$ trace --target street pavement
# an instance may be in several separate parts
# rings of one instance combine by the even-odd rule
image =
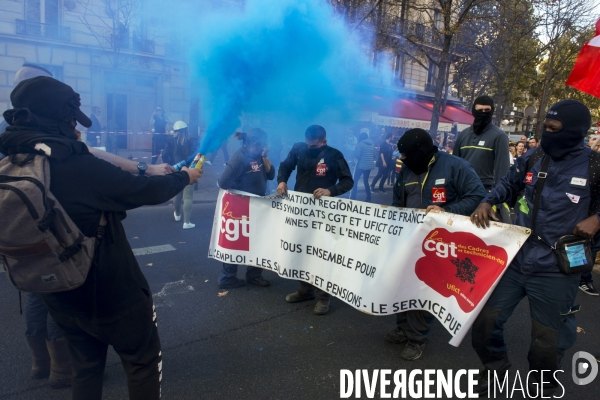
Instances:
[[[215,183],[223,165],[219,166],[207,166],[194,197],[192,222],[196,223],[196,229],[182,230],[182,222],[174,222],[172,202],[131,211],[124,222],[130,245],[140,253],[137,259],[151,286],[157,310],[163,357],[163,378],[162,391],[164,399],[334,399],[340,397],[340,370],[410,369],[476,369],[481,365],[470,345],[470,333],[458,349],[449,345],[450,336],[436,321],[431,331],[430,340],[421,359],[411,362],[399,358],[401,347],[383,341],[383,335],[395,326],[395,316],[376,317],[362,313],[334,298],[328,315],[313,316],[314,301],[294,304],[285,303],[285,295],[298,289],[297,282],[281,278],[266,270],[263,276],[273,282],[270,288],[251,286],[230,290],[224,295],[217,287],[220,262],[206,258],[218,189]],[[24,338],[25,320],[19,313],[19,295],[0,272],[0,318],[2,338],[0,342],[0,399],[70,399],[70,389],[52,390],[46,382],[29,379],[30,357]],[[564,374],[558,375],[566,390],[565,399],[597,399],[600,394],[600,376],[588,386],[576,386],[571,378],[571,358],[576,351],[600,352],[600,299],[580,293],[577,299],[583,310],[577,314],[578,336],[576,344],[565,356]],[[506,337],[514,371],[518,370],[524,378],[528,369],[526,358],[530,339],[530,321],[527,301],[523,301],[507,324]],[[126,379],[117,355],[110,349],[104,388],[104,399],[127,399]],[[391,204],[391,188],[384,194],[373,194],[373,202]],[[152,246],[160,246],[163,252],[152,253]],[[517,391],[514,398],[524,398]],[[244,267],[237,276],[243,278]],[[365,194],[359,190],[359,200]],[[380,398],[378,387],[375,398]]]

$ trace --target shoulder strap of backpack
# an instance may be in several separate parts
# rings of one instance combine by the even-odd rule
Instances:
[[[532,170],[534,164],[538,161],[542,159],[545,154],[545,153],[541,147],[538,147],[529,158],[527,161],[527,168],[526,172],[528,172]]]

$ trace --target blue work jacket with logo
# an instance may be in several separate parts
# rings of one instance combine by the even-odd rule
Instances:
[[[438,151],[434,155],[429,164],[427,174],[421,185],[421,207],[426,208],[430,205],[436,205],[451,213],[463,215],[470,215],[477,207],[486,194],[484,187],[472,166],[465,160],[449,154]],[[392,206],[406,207],[406,186],[416,182],[409,182],[410,169],[403,167],[394,186],[394,196]],[[445,197],[445,203],[435,203],[432,194],[435,189],[443,189]]]
[[[557,277],[566,276],[558,270],[556,254],[548,244],[553,245],[562,236],[572,234],[576,225],[588,217],[591,198],[590,189],[589,165],[591,150],[582,146],[558,160],[550,160],[546,180],[542,192],[533,232],[517,254],[510,267],[526,275],[553,276]],[[535,148],[518,158],[507,174],[493,189],[484,200],[494,204],[506,203],[524,189],[524,196],[514,208],[517,214],[515,224],[521,226],[531,228],[533,207],[535,198],[535,188],[543,159],[538,160],[527,172],[527,161],[536,150]],[[539,235],[544,241],[538,240]]]

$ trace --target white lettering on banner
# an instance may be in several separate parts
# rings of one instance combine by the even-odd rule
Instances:
[[[294,192],[266,197],[245,196],[237,192],[226,192],[222,190],[217,201],[217,222],[213,227],[208,256],[223,262],[254,266],[269,270],[285,278],[304,281],[333,295],[360,311],[373,315],[387,315],[410,310],[425,310],[434,315],[452,336],[450,344],[458,346],[512,259],[529,235],[525,228],[492,222],[489,229],[477,229],[467,217],[443,212],[425,214],[424,210],[390,207],[331,197],[316,200],[312,195]]]
[[[426,240],[424,243],[425,250],[431,251],[435,251],[437,256],[443,258],[448,258],[449,255],[453,257],[457,257],[456,251],[457,247],[454,242],[448,244],[441,242],[437,242],[433,240]],[[448,254],[448,250],[450,250],[450,254]]]
[[[250,225],[248,220],[246,219],[239,220],[235,219],[227,219],[222,215],[221,219],[224,224],[221,229],[221,233],[226,233],[225,237],[230,241],[237,241],[240,236],[240,226],[241,228],[241,234],[245,237],[250,237],[249,228]]]

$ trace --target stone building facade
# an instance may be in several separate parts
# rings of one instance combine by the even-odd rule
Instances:
[[[0,113],[11,107],[9,96],[13,88],[13,78],[16,70],[26,63],[36,63],[50,70],[56,78],[70,85],[82,96],[82,111],[89,115],[95,106],[101,109],[99,120],[105,130],[120,132],[117,148],[150,149],[150,135],[137,133],[150,131],[150,118],[156,106],[162,106],[172,121],[182,119],[187,121],[189,116],[190,89],[189,68],[180,55],[181,51],[175,43],[169,43],[167,34],[160,31],[161,25],[151,29],[145,26],[153,26],[148,21],[132,20],[127,21],[120,17],[120,9],[111,10],[106,7],[117,2],[103,0],[73,1],[68,0],[0,0]],[[143,5],[143,0],[137,3]]]

